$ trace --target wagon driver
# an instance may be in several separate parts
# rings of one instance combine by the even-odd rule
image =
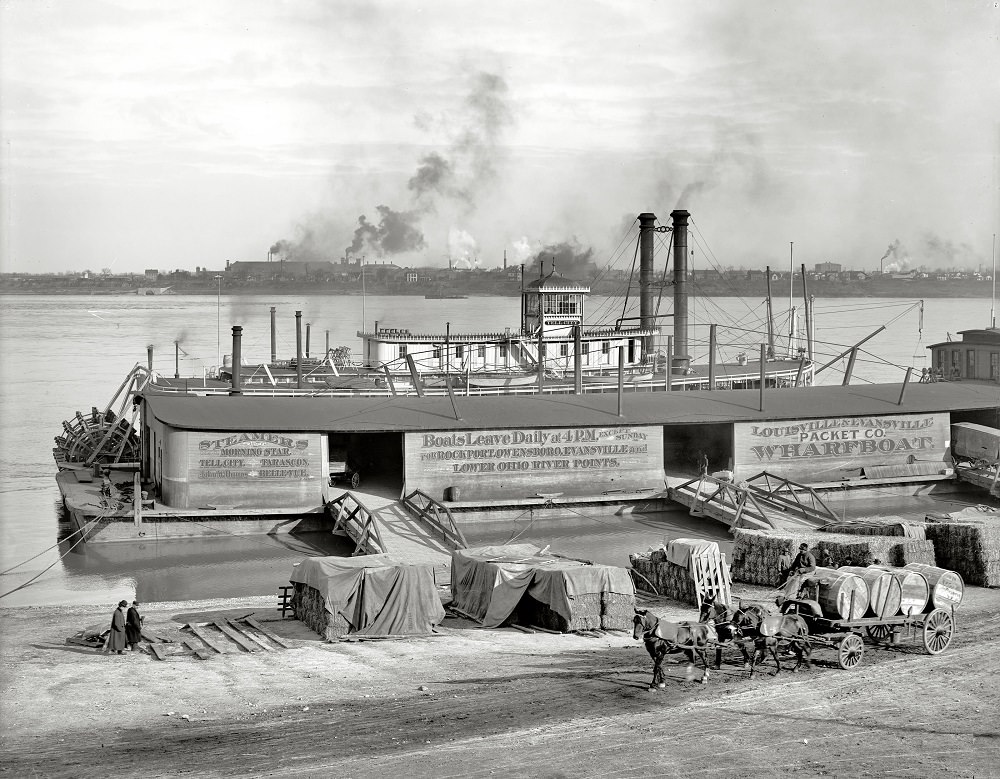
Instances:
[[[784,591],[784,599],[793,599],[797,597],[801,587],[808,579],[809,575],[815,572],[817,566],[815,556],[810,552],[807,542],[799,545],[799,551],[791,565]]]

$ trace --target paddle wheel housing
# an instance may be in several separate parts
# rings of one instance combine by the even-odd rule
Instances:
[[[63,422],[63,433],[55,437],[53,455],[59,470],[88,466],[138,462],[141,455],[139,435],[134,425],[139,409],[130,402],[135,394],[143,389],[152,377],[152,372],[138,364],[132,370],[103,411],[94,406],[88,415],[78,411],[73,418]],[[118,411],[112,410],[118,403]]]

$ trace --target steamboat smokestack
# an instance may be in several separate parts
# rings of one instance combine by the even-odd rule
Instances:
[[[302,311],[295,311],[296,327],[296,371],[297,383],[296,385],[298,389],[302,389],[302,329],[301,327]]]
[[[673,223],[674,267],[674,365],[681,373],[686,372],[691,360],[688,350],[688,302],[686,288],[688,245],[688,238],[687,234],[689,211],[680,209],[670,212]]]
[[[179,341],[175,339],[175,379],[179,379],[179,364],[180,352]]]
[[[147,347],[147,358],[148,368],[151,373],[153,370],[153,354],[154,346],[150,343]]]
[[[270,309],[270,354],[271,364],[275,363],[277,359],[276,350],[276,309],[273,305]]]
[[[305,357],[308,359],[310,356],[310,349],[311,327],[311,323],[306,323],[305,350]]]
[[[644,329],[651,329],[655,327],[655,322],[652,291],[654,232],[655,214],[646,212],[639,215],[640,229],[640,272],[639,276],[640,294],[640,327]],[[644,336],[643,341],[644,346],[643,351],[646,355],[651,355],[655,347],[655,336]]]
[[[242,326],[232,326],[232,338],[233,342],[232,351],[232,388],[229,395],[237,395],[241,394],[241,365],[242,361],[241,352],[241,346]]]

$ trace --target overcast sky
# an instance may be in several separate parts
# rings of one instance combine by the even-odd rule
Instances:
[[[321,0],[0,0],[0,131],[2,135],[2,268],[7,272],[221,268],[227,260],[266,260],[272,247],[286,256],[338,259],[347,251],[403,264],[447,265],[447,257],[478,256],[484,268],[519,260],[547,245],[570,242],[610,259],[636,213],[650,210],[666,223],[673,208],[688,208],[703,244],[720,266],[788,266],[792,240],[796,264],[829,261],[875,270],[891,245],[886,264],[990,266],[993,234],[1000,229],[1000,12],[995,2],[611,2],[530,0],[494,3]]]

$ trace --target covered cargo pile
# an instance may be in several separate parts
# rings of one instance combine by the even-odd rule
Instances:
[[[628,570],[618,567],[592,564],[549,553],[531,544],[513,544],[454,550],[452,554],[452,590],[454,607],[488,627],[497,627],[509,620],[562,632],[594,629],[631,630],[635,611],[635,589]]]
[[[836,565],[852,564],[858,566],[872,565],[877,560],[886,565],[900,567],[910,563],[923,563],[934,565],[936,561],[933,542],[897,536],[839,534],[815,531],[763,530],[733,529],[734,543],[731,571],[733,580],[751,584],[777,586],[780,574],[780,558],[784,553],[794,557],[801,543],[808,543],[812,552],[819,558],[824,551],[829,551]]]
[[[968,584],[986,587],[1000,587],[1000,509],[984,506],[978,506],[947,514],[928,514],[925,532],[934,544],[938,563],[947,568],[958,572]]]
[[[396,559],[389,553],[348,558],[332,557],[309,557],[295,565],[289,581],[294,585],[292,604],[297,618],[328,640],[336,640],[346,634],[379,635],[427,635],[443,620],[445,612],[434,580],[433,566],[428,564],[409,564]]]
[[[630,562],[635,572],[640,575],[640,590],[644,579],[655,588],[656,594],[700,607],[702,596],[712,594],[725,603],[731,602],[730,591],[731,581],[729,567],[716,542],[697,539],[674,539],[659,549],[652,549],[644,554],[630,555]]]

